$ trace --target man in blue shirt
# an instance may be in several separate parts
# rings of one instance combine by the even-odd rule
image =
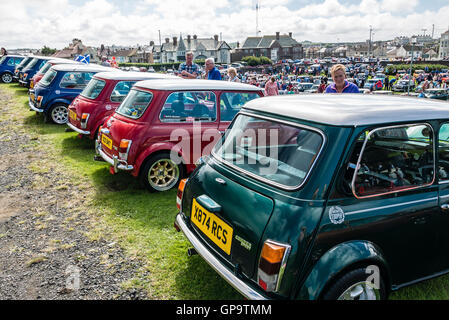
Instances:
[[[358,87],[353,83],[346,81],[346,67],[340,64],[338,64],[331,68],[331,75],[333,79],[334,84],[327,86],[325,93],[360,93]]]
[[[205,67],[206,71],[205,78],[209,80],[221,80],[221,75],[218,69],[215,67],[214,58],[209,58],[205,60]]]

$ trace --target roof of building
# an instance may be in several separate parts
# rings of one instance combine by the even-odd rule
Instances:
[[[151,81],[142,81],[135,84],[135,86],[148,89],[163,90],[219,90],[252,91],[259,92],[263,90],[258,87],[252,85],[240,83],[231,82],[227,81],[207,80],[197,79],[185,79],[179,78],[171,80]]]
[[[253,48],[269,48],[275,40],[279,43],[281,47],[291,47],[294,45],[300,44],[298,42],[288,35],[279,35],[279,39],[277,41],[276,36],[277,35],[263,35],[265,36],[257,37],[248,37],[245,41],[242,46],[242,49]]]
[[[332,94],[316,95],[311,95],[294,95],[270,97],[266,97],[252,100],[245,105],[244,109],[284,116],[319,123],[336,126],[361,126],[388,123],[395,123],[413,121],[423,121],[435,119],[449,119],[448,103],[429,99],[421,99],[398,96],[383,96],[356,94]]]

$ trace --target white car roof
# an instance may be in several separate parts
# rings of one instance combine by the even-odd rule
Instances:
[[[180,79],[167,80],[155,81],[139,81],[134,86],[147,89],[162,90],[224,90],[247,91],[260,92],[261,88],[252,85],[240,83],[225,81],[212,80],[190,79]]]
[[[130,72],[122,71],[114,71],[110,72],[102,72],[98,73],[93,77],[100,78],[108,80],[135,80],[140,81],[148,79],[179,79],[179,77],[172,75],[165,74],[159,73],[137,72],[129,71]]]

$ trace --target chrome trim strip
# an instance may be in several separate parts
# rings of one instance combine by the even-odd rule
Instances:
[[[88,135],[90,135],[90,131],[84,131],[76,127],[69,122],[65,123],[73,130],[81,134]]]
[[[439,197],[440,199],[444,199],[449,198],[449,193],[448,195],[440,196]]]
[[[369,133],[365,138],[354,172],[351,184],[352,193],[356,199],[363,199],[376,197],[384,195],[392,194],[411,190],[423,188],[428,186],[433,185],[436,179],[435,165],[436,159],[436,152],[435,147],[436,145],[435,140],[435,136],[433,128],[429,123],[408,123],[410,124],[405,124],[383,127],[373,129]],[[357,173],[368,141],[371,135],[375,132],[381,130],[388,129],[405,127],[410,126],[418,126],[423,125],[430,127],[432,133],[433,159],[433,171],[434,173],[432,182],[430,183],[418,186],[413,186],[409,188],[405,189],[376,194],[365,196],[358,196],[355,191],[355,181],[357,177]]]
[[[176,217],[176,222],[179,227],[200,256],[226,281],[239,292],[248,299],[255,300],[266,300],[267,298],[262,295],[249,286],[239,278],[231,271],[226,268],[216,257],[214,257],[189,229],[183,219],[180,212]]]
[[[236,119],[238,115],[242,114],[248,116],[285,124],[295,127],[302,128],[311,131],[313,131],[321,135],[322,139],[323,139],[321,147],[319,151],[316,155],[314,161],[300,185],[291,187],[287,186],[274,182],[242,169],[229,162],[222,160],[215,152],[215,147],[211,152],[212,156],[217,160],[222,163],[248,176],[265,183],[286,191],[294,191],[299,189],[306,183],[318,160],[327,141],[325,134],[320,130],[316,128],[301,124],[293,122],[282,120],[272,117],[262,116],[242,111],[240,111],[234,119]],[[226,134],[228,133],[229,128],[228,127]]]
[[[367,209],[364,209],[350,212],[346,212],[345,215],[350,215],[367,212],[380,210],[402,206],[412,204],[431,201],[438,200],[439,197],[433,197],[431,198],[418,200],[390,205],[379,207]]]

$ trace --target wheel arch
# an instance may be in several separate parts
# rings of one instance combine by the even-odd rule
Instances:
[[[324,293],[344,274],[353,270],[374,265],[378,267],[383,279],[387,295],[391,287],[391,276],[388,264],[380,248],[371,242],[362,240],[351,241],[340,244],[332,248],[322,255],[318,261],[314,265],[306,277],[298,291],[297,298],[314,300],[321,299]]]

